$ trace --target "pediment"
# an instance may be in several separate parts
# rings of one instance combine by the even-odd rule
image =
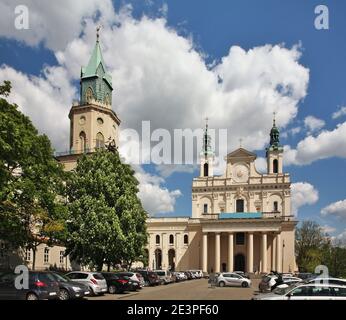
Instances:
[[[253,160],[257,158],[257,156],[256,154],[251,152],[247,150],[242,148],[238,148],[238,149],[232,152],[227,155],[227,159],[235,159],[242,158],[242,159],[246,158],[250,160]]]

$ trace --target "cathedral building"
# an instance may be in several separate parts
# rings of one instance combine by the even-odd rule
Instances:
[[[171,217],[151,218],[147,220],[150,237],[148,248],[149,260],[149,266],[154,269],[188,270],[197,269],[206,272],[222,272],[243,271],[251,273],[258,272],[265,273],[274,270],[281,272],[292,272],[297,270],[295,259],[295,227],[297,223],[291,211],[290,175],[283,172],[283,150],[279,140],[279,131],[274,120],[273,127],[270,133],[270,144],[266,151],[267,165],[267,173],[262,174],[257,171],[255,166],[256,154],[240,148],[228,154],[226,158],[226,170],[222,176],[213,176],[213,163],[214,157],[207,125],[205,130],[203,148],[200,158],[200,176],[192,180],[192,217]]]

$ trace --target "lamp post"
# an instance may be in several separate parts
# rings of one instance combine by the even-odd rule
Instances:
[[[284,272],[284,252],[285,246],[285,242],[283,239],[282,252],[282,272]]]

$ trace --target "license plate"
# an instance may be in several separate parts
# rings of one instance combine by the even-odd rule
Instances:
[[[58,294],[55,292],[50,292],[49,294],[50,296],[54,296]]]

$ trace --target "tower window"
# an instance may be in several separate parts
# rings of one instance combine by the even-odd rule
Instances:
[[[91,87],[88,87],[88,89],[86,91],[85,97],[87,102],[91,102],[94,97],[93,91]]]
[[[277,174],[279,170],[278,169],[278,160],[276,159],[274,160],[273,161],[273,173]]]
[[[206,214],[208,213],[208,204],[204,204],[203,209],[203,213]]]
[[[244,201],[243,199],[240,199],[236,200],[236,212],[244,212]]]
[[[80,140],[80,146],[81,146],[80,148],[81,152],[86,152],[86,135],[84,131],[82,131],[79,136]]]
[[[99,117],[97,120],[97,122],[99,125],[103,125],[104,122],[102,118]]]
[[[104,137],[102,134],[103,133],[98,133],[96,136],[96,148],[103,148],[105,146]]]
[[[274,212],[278,212],[279,211],[278,208],[278,203],[276,200],[273,204],[273,210]]]
[[[187,245],[188,245],[189,242],[188,235],[184,235],[184,244]]]
[[[172,245],[174,244],[174,237],[175,236],[171,235],[169,237],[169,244]]]
[[[160,245],[160,236],[158,235],[156,235],[156,245]]]
[[[204,166],[204,177],[208,177],[209,175],[209,167],[208,163],[205,163]]]

